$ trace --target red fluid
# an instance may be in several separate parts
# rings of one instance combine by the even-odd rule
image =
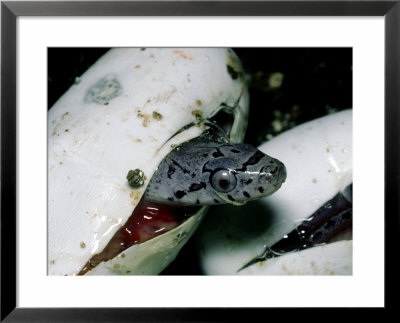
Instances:
[[[140,201],[133,213],[124,226],[116,233],[102,252],[93,256],[78,274],[83,275],[90,270],[95,267],[98,263],[112,259],[124,250],[135,244],[142,243],[171,230],[179,225],[196,212],[198,208],[189,208],[165,206],[144,201]]]

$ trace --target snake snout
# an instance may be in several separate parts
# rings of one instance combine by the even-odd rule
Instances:
[[[285,181],[287,176],[286,172],[286,168],[284,164],[278,160],[275,159],[267,165],[262,168],[259,177],[259,182],[261,183],[265,183],[265,182],[273,184],[277,184],[279,185]]]

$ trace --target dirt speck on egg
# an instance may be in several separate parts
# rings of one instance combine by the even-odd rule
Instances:
[[[94,85],[88,89],[85,99],[85,103],[89,103],[93,102],[99,104],[108,104],[110,100],[122,94],[122,88],[120,84],[115,75],[110,74],[97,81]]]
[[[179,55],[181,58],[186,59],[192,61],[193,61],[193,57],[188,55],[182,50],[174,50],[173,53]]]
[[[202,115],[202,111],[198,110],[193,110],[192,113],[193,116],[198,119],[202,118],[203,114]]]
[[[147,127],[149,122],[150,122],[150,116],[147,114],[142,113],[138,113],[137,116],[138,118],[142,118],[143,120],[143,124],[142,122],[143,127]]]
[[[65,112],[61,117],[62,122],[69,114],[69,112]]]
[[[153,119],[157,120],[159,120],[157,121],[162,120],[163,116],[159,113],[157,111],[153,111],[152,115]]]
[[[130,196],[130,198],[136,201],[140,198],[140,196],[141,192],[137,190],[135,191],[131,191]]]
[[[130,170],[127,175],[126,177],[130,186],[133,188],[140,188],[144,183],[146,177],[144,176],[144,172],[139,169],[134,169],[136,170]]]

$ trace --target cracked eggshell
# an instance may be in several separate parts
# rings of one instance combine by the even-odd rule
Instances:
[[[194,49],[154,48],[121,48],[111,50],[98,60],[57,102],[48,112],[48,271],[50,275],[76,275],[85,263],[94,255],[103,249],[114,234],[126,221],[139,201],[151,177],[159,163],[171,149],[171,145],[181,143],[199,135],[204,130],[197,126],[192,127],[168,141],[170,137],[185,126],[195,121],[199,115],[206,119],[216,114],[224,106],[239,106],[234,112],[234,120],[231,139],[238,142],[243,138],[247,119],[248,96],[239,60],[231,49],[215,48]],[[126,178],[128,171],[137,168],[144,172],[145,180],[144,185],[136,190],[129,188]],[[175,239],[172,232],[170,236],[164,234],[155,240],[158,246],[164,241],[166,245],[172,245],[167,239]],[[159,247],[148,247],[145,252],[159,254]],[[153,273],[160,272],[162,264],[156,264],[149,272]],[[136,247],[137,252],[143,252],[141,247]],[[195,229],[194,224],[187,231]],[[146,266],[151,267],[149,261]]]
[[[246,268],[238,273],[240,275],[352,275],[352,241],[344,240],[316,247],[306,249],[300,252],[293,252],[283,256],[269,259],[268,261],[260,262]]]
[[[134,245],[127,249],[111,260],[106,262],[102,262],[85,275],[155,275],[159,274],[161,270],[167,267],[176,257],[181,249],[194,233],[206,213],[207,207],[204,207],[193,216],[189,218],[186,222],[172,230],[141,244]]]
[[[352,182],[352,110],[346,110],[302,124],[261,145],[259,149],[265,153],[275,156],[285,164],[287,171],[287,178],[282,188],[269,197],[249,203],[240,208],[226,207],[222,206],[209,214],[196,235],[202,267],[206,274],[236,274],[240,268],[263,252],[266,246],[271,246],[296,227],[302,221],[307,218],[326,202]],[[292,268],[288,271],[295,274],[324,274],[333,272],[337,274],[351,274],[352,266],[351,242],[341,242],[289,254],[251,266],[241,272],[241,274],[289,274],[284,268]],[[308,265],[302,265],[308,262],[320,263],[319,267],[312,268]],[[287,265],[293,261],[298,263],[291,267]]]

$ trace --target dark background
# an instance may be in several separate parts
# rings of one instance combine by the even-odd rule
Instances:
[[[244,67],[247,76],[250,96],[250,105],[249,126],[246,134],[245,141],[256,146],[278,134],[299,124],[340,110],[352,108],[352,48],[234,48]],[[80,76],[102,55],[107,52],[109,48],[48,48],[48,107],[50,108],[63,93],[74,83],[75,77]],[[201,275],[192,238],[184,247],[177,258],[162,274],[173,275]],[[274,86],[270,81],[272,76],[279,75],[283,80],[279,86]]]

